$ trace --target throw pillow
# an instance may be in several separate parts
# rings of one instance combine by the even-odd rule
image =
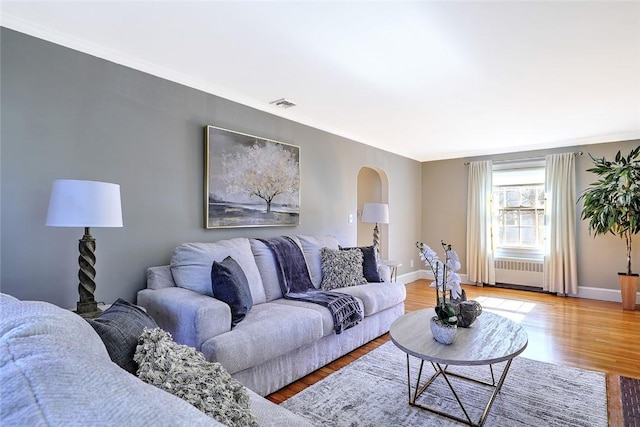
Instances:
[[[107,350],[111,360],[127,371],[135,375],[136,371],[138,367],[134,360],[134,356],[139,337],[145,328],[157,328],[158,326],[153,318],[148,315],[145,311],[134,305],[122,299],[119,299],[96,318],[87,320],[101,338]]]
[[[340,247],[341,250],[345,250],[358,249],[362,252],[363,256],[363,272],[364,276],[368,282],[381,282],[383,281],[378,271],[378,256],[376,248],[373,246],[364,246],[366,247],[348,248],[344,248]]]
[[[203,354],[191,347],[175,343],[169,333],[159,328],[145,330],[141,336],[135,355],[135,361],[139,364],[138,377],[144,381],[170,393],[184,400],[218,421],[228,426],[258,426],[257,422],[249,407],[250,399],[243,386],[227,372],[220,363],[206,361]]]
[[[221,262],[213,261],[211,272],[212,291],[215,298],[228,304],[231,310],[231,318],[232,316],[231,328],[235,327],[246,315],[253,306],[253,302],[248,281],[242,269],[239,265],[232,257],[228,256]]]
[[[363,257],[362,253],[359,249],[343,250],[335,250],[327,248],[321,248],[321,263],[322,277],[321,288],[327,290],[358,285],[368,283],[363,274]]]

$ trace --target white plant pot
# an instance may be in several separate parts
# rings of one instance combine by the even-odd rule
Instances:
[[[455,338],[457,331],[457,325],[450,325],[440,320],[437,316],[433,316],[430,320],[430,328],[433,336],[436,341],[443,344],[452,344]]]

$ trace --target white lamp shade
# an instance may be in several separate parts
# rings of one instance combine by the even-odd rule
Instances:
[[[60,227],[123,227],[120,191],[120,186],[116,184],[92,181],[70,180],[56,180],[53,184],[50,199],[46,225]]]
[[[377,203],[365,203],[363,207],[362,216],[362,222],[369,223],[380,223],[385,224],[389,223],[389,212],[387,204]]]

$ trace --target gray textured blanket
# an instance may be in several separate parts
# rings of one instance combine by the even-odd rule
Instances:
[[[353,296],[336,292],[318,290],[313,286],[303,254],[299,247],[291,238],[285,236],[260,240],[268,246],[274,254],[279,268],[279,278],[284,298],[294,300],[298,300],[317,304],[327,307],[332,315],[334,323],[334,329],[337,334],[359,323],[363,318],[363,313],[358,302]]]

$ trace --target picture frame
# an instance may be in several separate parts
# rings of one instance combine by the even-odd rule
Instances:
[[[205,128],[205,163],[204,220],[206,229],[242,227],[293,226],[299,225],[300,209],[300,147],[269,139],[213,126],[208,124]]]

